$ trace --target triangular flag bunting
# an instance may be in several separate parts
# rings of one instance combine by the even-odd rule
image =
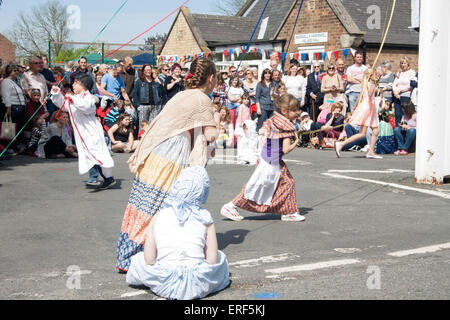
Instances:
[[[328,59],[329,60],[331,61],[331,57],[332,51],[328,51],[327,53]]]
[[[303,62],[306,61],[307,54],[306,53],[302,53],[302,60]]]
[[[322,59],[324,62],[326,58],[326,52],[323,52],[321,53]]]
[[[300,54],[301,53],[296,53],[295,56],[296,60],[299,60]]]
[[[337,60],[339,56],[339,51],[335,51],[333,52],[334,54],[335,60]]]
[[[316,53],[315,54],[315,60],[318,61],[319,59],[319,54],[321,53],[318,52]]]
[[[343,52],[343,53],[345,57],[345,59],[347,59],[348,53],[348,49],[344,49]]]
[[[281,61],[285,61],[286,57],[286,53],[284,52],[282,52],[281,55]]]
[[[352,48],[350,49],[353,56],[355,56],[357,50]]]

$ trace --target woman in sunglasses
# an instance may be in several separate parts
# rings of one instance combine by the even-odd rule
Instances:
[[[336,73],[336,69],[334,64],[329,64],[327,74],[323,77],[321,87],[321,92],[325,94],[324,99],[324,105],[330,106],[336,102],[343,101],[343,96],[341,95],[345,92],[344,84],[340,76]],[[346,110],[341,110],[341,114],[345,117]]]

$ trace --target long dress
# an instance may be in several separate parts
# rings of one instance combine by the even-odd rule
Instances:
[[[375,89],[373,95],[369,97],[368,89],[363,91],[363,96],[361,101],[354,111],[351,118],[350,123],[353,126],[364,126],[372,128],[377,128],[379,124],[378,108],[377,108],[375,100]]]
[[[60,90],[57,94],[53,93],[52,98],[53,103],[59,108],[66,107],[65,111],[69,113],[70,119],[73,126],[78,155],[79,171],[80,175],[87,173],[94,165],[99,165],[104,168],[110,168],[114,167],[114,163],[104,139],[103,129],[100,123],[96,118],[96,104],[97,98],[87,91],[70,97],[70,99],[65,100]]]
[[[189,158],[191,150],[191,142],[189,132],[184,134],[178,135],[169,139],[157,146],[146,160],[144,165],[139,170],[134,179],[133,185],[128,204],[125,211],[118,242],[116,268],[123,271],[128,271],[132,256],[143,251],[147,228],[152,217],[158,212],[172,185],[184,168],[188,166]]]
[[[201,222],[191,218],[182,226],[180,224],[172,208],[164,208],[159,214],[154,226],[154,236],[157,249],[157,262],[153,265],[147,265],[144,259],[144,253],[140,252],[133,257],[126,279],[129,285],[144,285],[150,288],[157,295],[168,299],[187,300],[202,298],[210,294],[221,290],[228,286],[229,280],[228,262],[224,253],[218,250],[218,260],[216,264],[209,264],[205,259],[204,247],[206,240],[206,226]]]

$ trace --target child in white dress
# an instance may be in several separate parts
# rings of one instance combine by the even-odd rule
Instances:
[[[144,285],[150,288],[156,295],[173,300],[189,300],[201,298],[225,288],[230,284],[228,264],[225,254],[218,249],[215,227],[210,213],[201,207],[207,200],[209,193],[209,178],[205,169],[200,166],[185,168],[175,182],[168,196],[164,201],[162,208],[151,220],[148,230],[144,251],[132,256],[126,279],[128,284],[137,286]]]

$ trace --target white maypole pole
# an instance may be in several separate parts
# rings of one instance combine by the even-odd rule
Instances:
[[[420,5],[420,28],[419,61],[418,102],[418,118],[416,144],[416,168],[415,179],[417,183],[434,184],[442,184],[446,176],[450,175],[450,53],[450,0],[422,0]]]

